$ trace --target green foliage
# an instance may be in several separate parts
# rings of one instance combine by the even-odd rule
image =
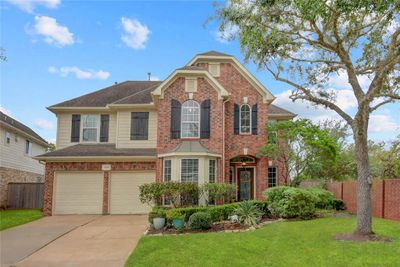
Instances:
[[[209,208],[209,210],[208,211],[211,217],[213,222],[217,221],[226,220],[230,217],[229,216],[233,215],[235,209],[238,205],[240,203],[232,203],[230,204],[220,205]]]
[[[154,207],[151,212],[149,212],[148,216],[148,220],[152,225],[154,217],[155,218],[166,218],[166,212],[164,208],[160,207]]]
[[[177,211],[185,217],[183,219],[186,221],[188,221],[191,215],[198,212],[203,212],[207,211],[207,208],[205,207],[188,207],[184,208],[176,208]]]
[[[265,198],[272,215],[277,216],[284,218],[294,218],[298,217],[303,219],[307,219],[315,216],[317,198],[310,192],[304,189],[284,186],[270,188],[263,192]]]
[[[330,173],[335,173],[336,167],[338,147],[337,142],[329,135],[328,131],[321,129],[320,125],[314,125],[311,121],[304,119],[293,121],[281,121],[274,123],[266,123],[266,132],[277,132],[279,137],[279,142],[273,143],[269,142],[261,148],[261,152],[268,157],[276,159],[280,158],[285,160],[286,166],[290,173],[293,173],[295,180],[307,179],[317,177],[323,177],[328,180]]]
[[[236,190],[234,185],[226,183],[206,183],[199,187],[201,188],[200,189],[201,195],[203,195],[206,199],[206,203],[215,203],[218,201],[222,201],[225,203],[229,203],[233,201],[235,197]]]
[[[0,231],[13,227],[27,223],[41,218],[43,217],[42,211],[38,209],[11,209],[9,210],[0,210]]]
[[[185,215],[178,209],[170,209],[166,211],[166,217],[169,222],[170,222],[174,219],[183,219],[183,220],[185,219]]]
[[[235,196],[235,189],[234,185],[222,183],[208,183],[200,186],[196,183],[190,183],[168,182],[160,183],[157,182],[153,183],[144,184],[139,187],[140,191],[140,195],[139,196],[142,203],[146,203],[150,205],[154,203],[159,204],[163,196],[166,198],[170,199],[173,207],[184,207],[197,205],[198,200],[201,196],[205,196],[207,204],[210,200],[218,201],[222,201],[226,203],[232,202]]]
[[[192,229],[201,230],[205,230],[211,228],[212,222],[210,215],[206,212],[197,212],[193,214],[192,214],[189,219],[188,222],[188,226]]]
[[[346,210],[346,206],[344,202],[342,200],[338,199],[334,199],[333,202],[333,209],[337,210],[338,211]]]
[[[319,209],[330,209],[334,208],[334,203],[333,203],[335,199],[332,193],[324,189],[320,188],[306,188],[305,190],[309,192],[316,198],[315,207]]]
[[[240,223],[243,224],[252,226],[256,225],[261,218],[263,214],[259,207],[254,202],[248,201],[243,201],[235,208],[234,212],[238,217]]]

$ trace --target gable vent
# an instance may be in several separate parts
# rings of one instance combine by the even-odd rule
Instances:
[[[220,75],[220,64],[218,63],[209,63],[209,71],[211,75],[215,77],[219,77]]]
[[[197,79],[195,78],[186,78],[185,83],[185,91],[188,92],[196,92],[197,90]]]

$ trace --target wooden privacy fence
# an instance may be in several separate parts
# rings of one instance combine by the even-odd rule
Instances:
[[[35,208],[42,209],[43,207],[44,183],[8,183],[8,203],[7,207],[10,208]]]
[[[400,221],[400,179],[388,179],[384,180],[373,181],[372,190],[372,198],[373,216]],[[333,193],[335,197],[342,200],[346,203],[347,209],[349,212],[356,213],[357,209],[357,181],[347,181],[345,182],[339,182],[327,183],[327,189]]]

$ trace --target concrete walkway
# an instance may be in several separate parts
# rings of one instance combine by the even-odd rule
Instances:
[[[114,215],[112,216],[100,216],[93,219],[87,223],[80,226],[52,242],[23,260],[13,265],[24,267],[33,266],[48,267],[52,266],[85,267],[95,266],[100,267],[104,266],[111,267],[115,266],[122,267],[145,230],[147,225],[147,215]]]
[[[0,257],[1,266],[8,266],[17,262],[25,258],[48,244],[54,240],[75,229],[101,216],[78,215],[80,216],[60,216],[46,217],[27,224],[8,229],[0,232]]]

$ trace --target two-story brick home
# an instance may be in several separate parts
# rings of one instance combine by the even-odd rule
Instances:
[[[56,151],[35,157],[46,162],[44,214],[120,214],[143,213],[150,208],[140,203],[138,185],[158,181],[172,181],[206,183],[232,183],[237,187],[237,200],[261,198],[264,190],[269,187],[285,183],[286,172],[282,163],[262,156],[258,150],[268,139],[264,129],[266,121],[286,120],[294,118],[294,114],[271,104],[275,97],[232,56],[213,51],[195,55],[186,66],[176,69],[163,81],[127,81],[47,108],[56,114],[58,121]]]

